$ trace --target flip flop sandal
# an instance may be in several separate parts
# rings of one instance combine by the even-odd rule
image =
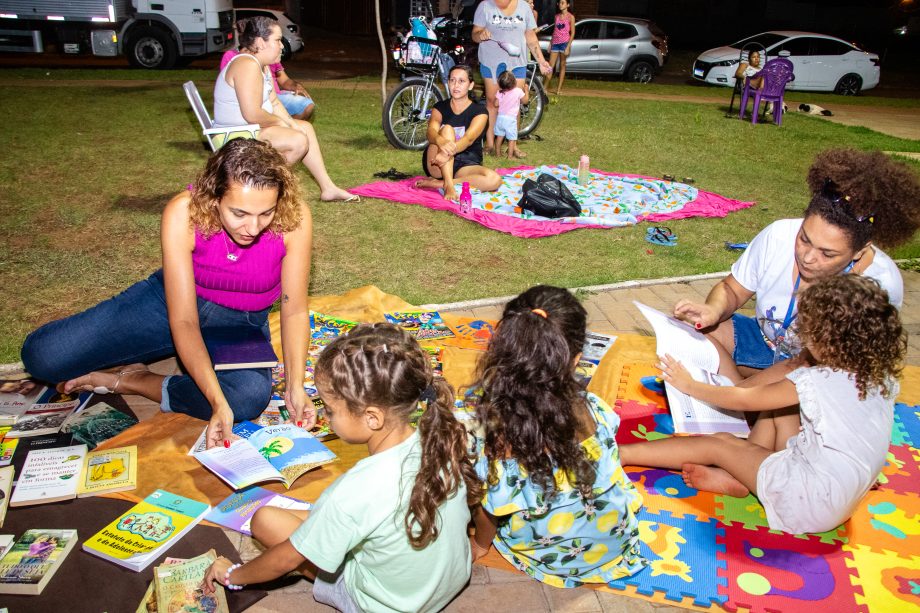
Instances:
[[[672,247],[677,245],[677,237],[668,227],[656,227],[647,228],[645,240],[650,243],[658,245]]]
[[[666,174],[662,176],[662,180],[667,181],[674,181],[675,179],[674,175]]]
[[[684,177],[682,180],[683,183],[687,184],[691,184],[695,183],[695,179],[691,177]]]
[[[726,241],[724,244],[727,250],[736,251],[744,251],[748,247],[749,243],[734,243]]]

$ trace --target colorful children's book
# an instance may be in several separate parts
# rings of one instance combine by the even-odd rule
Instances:
[[[0,560],[0,594],[39,595],[77,542],[78,536],[75,530],[30,529],[24,533]]]
[[[314,358],[318,357],[322,350],[329,344],[339,336],[347,332],[356,326],[357,322],[344,319],[311,311],[310,316],[311,335],[308,352],[309,356]]]
[[[485,351],[497,325],[497,321],[471,317],[458,317],[455,324],[447,324],[455,336],[444,340],[444,344],[466,349]]]
[[[338,438],[331,429],[331,427],[325,416],[325,405],[319,396],[313,396],[308,398],[312,403],[316,412],[316,424],[308,431],[316,438],[322,440],[333,440]],[[284,404],[276,406],[270,404],[255,422],[259,426],[263,427],[280,425],[291,420],[291,416]]]
[[[84,542],[83,549],[92,554],[122,566],[138,572],[144,569],[200,521],[210,509],[210,505],[161,490],[157,490]]]
[[[14,474],[14,470],[12,466],[7,466],[0,469],[0,528],[3,525],[9,504],[11,491],[13,486]]]
[[[443,348],[438,346],[420,345],[420,347],[429,357],[429,361],[434,375],[441,377],[443,376]]]
[[[284,368],[282,363],[272,369],[272,395],[269,404],[270,407],[277,407],[285,403],[286,382]],[[314,377],[314,363],[313,358],[308,357],[306,361],[303,385],[305,393],[309,396],[316,396],[318,392],[315,386]],[[261,424],[264,425],[275,425],[273,424]]]
[[[77,493],[78,498],[135,489],[137,484],[138,451],[136,445],[111,449],[90,451],[85,457]]]
[[[79,410],[68,417],[62,425],[61,432],[72,432],[75,441],[86,444],[89,449],[93,449],[99,444],[119,434],[128,428],[138,423],[137,419],[118,410],[103,402]]]
[[[202,336],[215,370],[225,370],[255,368],[270,368],[278,365],[278,360],[270,341],[263,335],[260,328],[218,327],[204,327],[202,331]]]
[[[64,394],[48,388],[31,407],[17,419],[11,430],[6,434],[5,438],[31,437],[55,433],[60,431],[64,422],[77,408],[82,403],[78,394]]]
[[[2,379],[0,383],[0,424],[11,425],[37,401],[47,388],[38,384],[30,379]]]
[[[585,340],[582,351],[582,359],[598,364],[611,347],[617,338],[616,336],[587,331]]]
[[[229,496],[210,511],[203,519],[241,533],[251,536],[250,524],[253,516],[258,509],[264,506],[274,507],[292,510],[310,510],[313,504],[278,494],[257,486],[253,486],[234,493]]]
[[[242,438],[248,438],[254,432],[262,427],[250,421],[244,421],[234,425],[232,432],[235,435]],[[187,455],[192,456],[207,449],[207,428],[204,428],[198,438],[190,449]]]
[[[585,388],[587,388],[597,369],[597,364],[588,360],[582,359],[577,363],[574,374],[577,381]]]
[[[388,322],[398,325],[410,333],[419,341],[446,338],[452,338],[454,334],[443,321],[439,313],[435,311],[414,310],[385,313],[384,316]]]
[[[13,456],[20,439],[16,438],[10,439],[5,438],[5,434],[12,428],[9,426],[2,426],[0,429],[0,434],[2,434],[4,438],[0,439],[0,467],[10,465],[12,462]]]
[[[65,447],[31,451],[23,466],[10,501],[11,507],[26,506],[75,498],[80,479],[79,478],[87,451],[87,446],[82,444]]]
[[[208,569],[217,558],[216,552],[212,549],[204,554],[180,563],[158,566],[154,572],[155,591],[158,611],[163,612],[183,611],[215,613],[230,613],[223,586],[216,584],[214,593],[206,594],[202,588],[202,583]]]
[[[283,424],[258,429],[248,437],[235,440],[229,448],[217,447],[193,454],[201,463],[236,490],[265,481],[281,481],[287,489],[303,474],[312,469],[334,461],[337,456],[306,431],[291,424]]]
[[[720,359],[717,349],[706,337],[688,324],[638,302],[633,302],[651,324],[655,332],[657,344],[656,349],[657,355],[669,354],[680,361],[695,380],[713,385],[732,386],[731,380],[717,373]],[[670,411],[673,419],[675,432],[680,433],[708,434],[726,432],[740,436],[748,436],[750,429],[743,412],[722,409],[688,396],[666,381],[664,385]]]

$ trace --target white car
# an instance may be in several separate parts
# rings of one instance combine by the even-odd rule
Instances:
[[[300,27],[295,23],[284,13],[279,11],[259,8],[234,8],[234,24],[239,20],[259,16],[265,16],[276,20],[281,27],[283,39],[282,40],[283,47],[282,56],[282,60],[287,60],[296,52],[300,51],[304,46],[304,42],[299,33]]]
[[[695,79],[717,85],[733,86],[742,48],[753,49],[766,48],[767,60],[778,57],[781,51],[793,63],[795,79],[787,87],[793,90],[830,91],[843,95],[857,95],[860,91],[877,87],[880,77],[879,55],[861,50],[852,44],[837,38],[816,33],[796,31],[769,31],[747,38],[730,45],[708,50],[699,55],[693,66],[692,73]]]

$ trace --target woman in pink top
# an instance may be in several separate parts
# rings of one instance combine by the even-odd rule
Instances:
[[[21,353],[25,367],[33,376],[69,392],[75,390],[103,393],[137,394],[160,403],[162,409],[208,420],[208,447],[227,441],[234,421],[256,418],[267,406],[271,392],[270,368],[215,371],[203,340],[213,328],[259,331],[269,340],[268,314],[273,302],[281,298],[281,334],[286,380],[285,401],[294,421],[311,428],[316,417],[303,389],[309,321],[307,299],[312,233],[311,212],[301,199],[299,183],[282,156],[269,145],[255,140],[239,139],[229,142],[211,158],[193,186],[171,199],[164,209],[161,227],[163,268],[120,294],[83,312],[42,326],[27,337]],[[166,377],[149,371],[144,364],[176,355],[187,374]]]

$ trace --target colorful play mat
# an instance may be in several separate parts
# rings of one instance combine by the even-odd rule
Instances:
[[[496,170],[503,176],[503,185],[495,192],[473,191],[472,211],[463,213],[457,203],[443,200],[440,191],[416,188],[415,183],[420,177],[394,182],[383,181],[366,184],[349,190],[363,196],[420,205],[437,210],[446,210],[490,228],[521,237],[540,237],[553,235],[580,228],[610,228],[631,225],[641,221],[660,221],[698,216],[723,217],[730,212],[751,206],[754,202],[743,202],[700,190],[688,184],[649,177],[611,173],[592,170],[586,185],[578,185],[576,169],[565,165],[546,165],[538,167],[521,167]],[[581,216],[556,219],[541,217],[517,206],[522,194],[522,186],[527,179],[535,179],[541,174],[547,174],[562,180],[583,208]]]

